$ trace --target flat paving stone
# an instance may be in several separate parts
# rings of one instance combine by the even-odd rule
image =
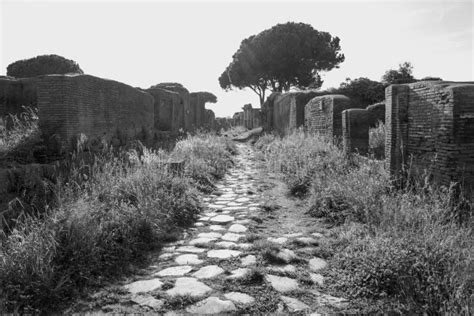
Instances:
[[[199,238],[194,239],[189,242],[190,245],[207,245],[216,240],[218,238],[201,237]]]
[[[183,266],[178,266],[166,268],[154,274],[154,275],[159,276],[181,276],[189,272],[193,269],[191,266],[185,265],[181,265]]]
[[[165,253],[161,254],[158,258],[164,260],[171,258],[176,254],[170,253]]]
[[[231,222],[236,219],[232,216],[226,215],[218,215],[211,218],[210,221],[216,223],[227,223]]]
[[[314,283],[321,285],[321,286],[324,285],[324,276],[320,274],[314,273],[310,273],[309,272],[310,278],[313,282]]]
[[[131,299],[131,301],[142,306],[147,306],[156,309],[160,309],[164,303],[164,301],[162,300],[157,299],[150,295],[134,295]]]
[[[244,249],[248,249],[252,247],[252,244],[248,243],[238,243],[235,245],[239,248]]]
[[[284,237],[291,238],[299,237],[303,235],[302,233],[288,233],[290,234],[285,234]]]
[[[174,287],[166,291],[169,296],[185,295],[189,295],[193,297],[198,297],[203,296],[208,293],[212,291],[212,288],[194,278],[187,277],[183,277],[177,279]]]
[[[235,220],[234,223],[237,224],[246,224],[250,223],[250,220],[248,219],[238,219],[240,220]],[[243,216],[247,215],[247,213],[241,214],[239,212],[239,215],[245,215]]]
[[[227,258],[239,256],[241,253],[240,251],[234,250],[222,249],[219,249],[215,250],[209,250],[207,254],[208,257],[212,258],[227,259]]]
[[[234,224],[229,227],[228,231],[235,233],[239,233],[246,232],[248,230],[247,227],[244,226],[240,224]]]
[[[214,238],[216,239],[222,237],[222,234],[215,232],[208,232],[206,233],[199,233],[198,236],[200,238]]]
[[[317,238],[324,238],[324,235],[318,232],[314,232],[316,233],[312,233],[311,235]]]
[[[230,293],[223,294],[225,298],[235,302],[235,303],[242,304],[252,304],[255,300],[253,297],[247,294],[238,292],[230,292]]]
[[[257,263],[256,256],[252,255],[248,255],[248,256],[241,258],[241,265],[244,266],[248,266],[253,265]]]
[[[320,243],[315,239],[310,237],[299,237],[301,238],[296,238],[296,242],[297,241],[302,244],[306,246],[317,245]]]
[[[205,224],[201,222],[197,222],[193,225],[196,227],[201,227],[205,226]]]
[[[193,276],[199,279],[204,279],[213,278],[223,273],[224,271],[223,269],[216,265],[208,265],[210,266],[205,266],[199,269],[197,272],[193,273]]]
[[[186,308],[186,312],[193,314],[204,314],[208,315],[225,313],[232,312],[237,310],[236,306],[230,301],[220,299],[216,297],[208,297],[206,299]]]
[[[142,292],[148,292],[156,290],[161,288],[163,284],[163,283],[160,279],[156,278],[154,279],[137,281],[126,285],[124,285],[124,288],[128,290],[130,293],[135,294]]]
[[[198,253],[201,253],[205,251],[206,251],[206,249],[193,246],[182,246],[178,248],[175,250],[179,252]]]
[[[231,270],[231,275],[230,275],[226,278],[231,279],[240,279],[247,275],[247,273],[251,270],[247,268],[239,268],[232,271]]]
[[[276,238],[272,237],[268,237],[267,239],[268,241],[273,242],[279,244],[283,244],[287,242],[288,238],[284,237],[278,237]]]
[[[210,225],[209,228],[210,230],[215,231],[221,231],[227,229],[221,225]]]
[[[239,240],[239,239],[244,237],[244,235],[240,234],[230,233],[226,233],[220,238],[227,241],[230,241],[235,242]]]
[[[288,265],[280,266],[275,265],[273,266],[268,266],[268,269],[273,272],[289,273],[293,273],[296,272],[296,267],[292,265]]]
[[[224,210],[231,211],[237,211],[244,210],[247,208],[244,206],[227,206],[223,208]]]
[[[199,220],[204,221],[208,221],[209,219],[209,217],[207,216],[203,216],[199,217]]]
[[[297,259],[298,258],[296,254],[291,250],[287,249],[281,249],[275,256],[286,263],[288,263]]]
[[[215,243],[215,247],[216,246],[220,248],[227,248],[236,247],[237,245],[236,243],[228,241],[223,241]]]
[[[316,272],[320,270],[325,268],[327,266],[327,262],[323,259],[319,258],[311,258],[313,259],[309,260],[309,266],[310,270]]]
[[[250,200],[251,199],[244,197],[242,197],[237,199],[234,201],[242,203],[245,202],[249,202]]]
[[[230,202],[225,205],[229,206],[242,206],[242,203],[232,202]]]
[[[306,304],[297,299],[285,296],[280,296],[281,299],[285,304],[290,312],[296,312],[303,311],[310,308],[309,307],[307,304]]]
[[[296,280],[291,278],[286,277],[282,277],[268,274],[265,278],[277,292],[287,292],[292,291],[298,289],[298,284]]]
[[[181,265],[194,265],[201,264],[203,261],[199,259],[198,260],[198,256],[194,254],[183,254],[185,255],[181,255],[175,258],[175,262]]]

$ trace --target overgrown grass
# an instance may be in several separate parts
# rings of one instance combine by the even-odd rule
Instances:
[[[180,141],[174,153],[168,154],[162,151],[154,152],[145,150],[142,156],[133,150],[119,157],[109,154],[97,158],[93,164],[76,167],[68,179],[83,179],[83,181],[70,181],[59,186],[57,192],[58,206],[44,214],[42,218],[26,217],[19,221],[9,236],[0,242],[0,311],[40,311],[54,310],[63,302],[71,298],[85,286],[99,283],[103,280],[129,270],[129,264],[143,260],[147,251],[158,248],[165,241],[174,239],[179,228],[190,224],[196,219],[200,206],[194,173],[187,170],[198,164],[213,162],[219,167],[202,169],[200,174],[211,180],[221,177],[231,162],[232,145],[222,137],[201,135]],[[180,175],[170,170],[167,163],[173,157],[181,157],[187,167],[186,172]]]
[[[370,154],[375,158],[379,159],[383,159],[385,156],[385,136],[386,134],[385,125],[383,122],[379,121],[376,126],[375,128],[370,128],[369,131],[369,154]]]
[[[306,135],[300,131],[282,139],[277,138],[261,147],[270,170],[280,172],[291,193],[305,197],[310,214],[324,219],[335,226],[336,237],[328,253],[333,254],[328,274],[331,278],[332,290],[349,297],[370,300],[387,300],[399,310],[405,312],[452,313],[466,313],[474,287],[473,259],[474,245],[472,202],[460,196],[454,188],[434,187],[425,182],[414,182],[402,190],[396,189],[392,184],[381,162],[358,156],[345,157],[340,149],[323,137]]]

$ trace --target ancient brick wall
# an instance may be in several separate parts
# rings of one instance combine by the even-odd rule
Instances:
[[[194,120],[195,122],[195,126],[196,128],[200,128],[204,126],[205,124],[206,118],[206,114],[205,103],[200,93],[190,93],[190,105],[193,110],[195,114]]]
[[[290,120],[289,125],[290,131],[304,126],[305,118],[305,107],[308,102],[315,97],[321,94],[321,92],[309,90],[310,91],[293,92],[289,93],[291,97],[290,108]]]
[[[379,122],[385,123],[385,102],[381,102],[367,106],[369,123],[370,127],[376,127]]]
[[[154,123],[154,101],[151,95],[119,82],[99,78],[88,75],[78,75],[74,76],[62,75],[44,76],[38,85],[39,123],[41,130],[47,134],[55,134],[59,136],[63,145],[69,149],[73,144],[73,140],[81,135],[85,135],[89,140],[110,141],[117,137],[127,139],[142,137],[152,134]]]
[[[328,137],[338,138],[342,137],[342,111],[351,108],[351,103],[348,97],[341,95],[327,95],[313,98],[305,105],[305,130],[311,133],[316,133],[329,136]]]
[[[0,77],[0,118],[12,114],[19,114],[25,111],[22,106],[37,106],[37,83],[40,77],[16,79],[11,77]]]
[[[386,90],[386,165],[396,177],[403,173],[403,169],[410,165],[410,174],[420,174],[427,170],[433,177],[436,182],[448,185],[450,181],[462,181],[470,188],[474,183],[474,83],[436,82],[431,81],[410,84],[389,86]]]
[[[244,113],[242,112],[235,112],[233,116],[233,125],[236,126],[244,126]]]
[[[209,130],[215,130],[216,126],[216,119],[215,114],[212,110],[208,109],[206,109],[206,116],[205,127]]]
[[[174,113],[176,109],[179,109],[181,101],[181,98],[179,94],[175,92],[159,88],[150,88],[145,91],[153,96],[154,100],[154,126],[155,130],[160,131],[178,131],[181,126],[179,118],[174,120],[173,115],[179,115]]]
[[[260,109],[252,109],[252,128],[257,128],[262,126],[262,118],[261,120],[262,113]]]
[[[345,153],[347,154],[356,152],[362,155],[368,154],[369,144],[369,111],[365,109],[349,109],[342,112],[342,132],[343,148]]]
[[[293,99],[290,94],[279,94],[274,97],[272,119],[272,126],[274,131],[281,135],[285,135],[289,132],[290,124],[290,105]]]

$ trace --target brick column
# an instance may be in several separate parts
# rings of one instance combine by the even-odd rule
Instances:
[[[399,178],[407,161],[407,153],[406,149],[408,140],[408,117],[409,89],[409,85],[391,85],[385,89],[386,111],[386,116],[385,120],[386,128],[385,153],[385,163],[386,167],[395,178]]]
[[[364,109],[350,109],[342,111],[342,132],[344,152],[348,154],[355,152],[365,156],[368,152],[369,142],[369,130],[368,111]]]

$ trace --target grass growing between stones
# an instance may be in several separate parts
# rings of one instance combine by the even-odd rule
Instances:
[[[27,216],[18,219],[14,230],[0,242],[0,311],[41,311],[56,310],[60,304],[75,296],[86,286],[97,285],[110,278],[130,270],[130,264],[144,260],[148,251],[159,248],[164,241],[176,239],[176,232],[195,221],[201,207],[197,188],[201,188],[201,177],[206,179],[205,187],[224,175],[226,169],[231,163],[231,155],[236,149],[224,138],[211,135],[197,135],[179,142],[175,151],[170,154],[145,150],[143,156],[131,151],[118,158],[112,155],[97,158],[94,163],[70,172],[77,173],[77,178],[88,178],[84,181],[64,183],[56,190],[58,205],[39,218]],[[169,170],[165,162],[171,157],[184,159],[186,168],[184,174],[179,175]],[[205,163],[213,167],[201,168]]]
[[[405,189],[398,189],[393,186],[381,162],[358,156],[346,157],[336,145],[321,136],[310,136],[298,132],[283,138],[267,137],[255,144],[265,158],[269,171],[279,173],[288,187],[289,194],[301,197],[307,205],[308,213],[323,220],[332,227],[330,243],[319,244],[318,251],[331,261],[326,273],[328,289],[338,295],[370,303],[360,303],[360,310],[365,312],[376,311],[391,311],[423,313],[468,313],[468,306],[473,294],[474,278],[472,256],[474,245],[472,202],[457,194],[455,189],[434,187],[422,181],[409,183]]]

